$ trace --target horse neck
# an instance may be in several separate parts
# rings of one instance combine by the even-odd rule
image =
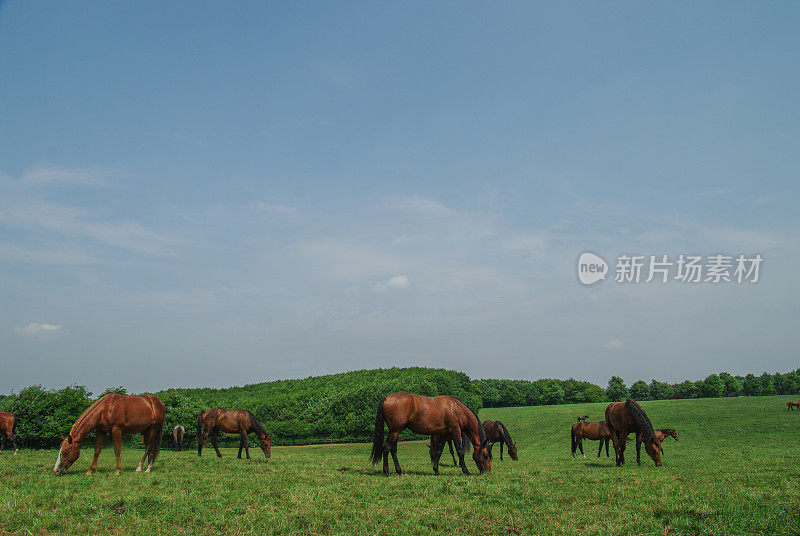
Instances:
[[[72,436],[73,442],[82,443],[88,435],[97,425],[99,418],[98,404],[95,403],[82,414],[70,430],[70,435]]]

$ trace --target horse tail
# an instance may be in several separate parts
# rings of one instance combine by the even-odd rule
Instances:
[[[154,431],[155,434],[149,449],[148,461],[148,465],[153,466],[160,452],[163,435],[163,423],[156,427]]]
[[[646,436],[655,439],[655,433],[651,422],[642,408],[634,400],[630,398],[626,400],[625,405],[627,411],[636,424],[638,429]]]
[[[206,411],[200,411],[198,415],[197,424],[196,436],[199,444],[200,444],[202,440],[203,424],[203,416],[205,412]]]
[[[577,444],[574,429],[574,427],[571,427],[570,431],[571,437],[571,451],[573,456],[573,458],[576,452]]]
[[[379,404],[377,409],[373,437],[373,442],[371,454],[372,465],[378,463],[381,459],[383,454],[384,434],[384,414],[383,409],[385,397]]]

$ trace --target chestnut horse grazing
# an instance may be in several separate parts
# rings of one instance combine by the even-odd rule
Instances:
[[[173,430],[173,443],[174,447],[177,451],[181,451],[185,434],[185,430],[183,426],[179,425],[176,425]]]
[[[576,449],[580,449],[582,456],[586,459],[582,446],[583,439],[592,440],[599,440],[599,447],[597,457],[601,456],[604,443],[605,445],[607,457],[609,457],[609,442],[611,438],[611,433],[605,421],[597,422],[581,422],[579,417],[579,422],[572,425],[571,432],[571,446],[573,459],[576,457]]]
[[[617,402],[609,404],[605,411],[605,420],[610,432],[616,458],[616,466],[624,464],[624,452],[627,440],[627,436],[631,433],[635,433],[636,439],[637,462],[640,466],[640,454],[641,442],[645,443],[645,449],[657,466],[661,466],[661,442],[656,436],[651,423],[643,409],[633,399],[628,399],[624,402]]]
[[[787,403],[787,411],[789,411],[793,408],[800,410],[800,401],[790,401],[788,402]]]
[[[455,443],[461,469],[466,474],[470,474],[464,460],[466,442],[470,441],[474,447],[473,458],[481,474],[491,470],[490,447],[484,429],[474,412],[456,398],[448,396],[429,397],[402,392],[398,392],[388,396],[380,402],[377,409],[371,458],[373,464],[383,459],[383,473],[389,476],[388,456],[391,452],[397,475],[402,473],[397,457],[397,445],[399,433],[406,427],[421,435],[439,436],[431,440],[436,449],[432,457],[434,474],[439,475],[438,464],[446,439],[451,439]],[[384,421],[388,427],[388,437],[384,442]]]
[[[15,438],[15,433],[17,421],[13,414],[10,413],[0,412],[0,441],[7,438],[13,449],[13,454],[17,455],[18,447]]]
[[[61,443],[54,469],[55,475],[63,475],[79,456],[81,444],[93,429],[96,435],[94,456],[87,474],[91,474],[96,468],[98,460],[106,434],[111,434],[117,461],[115,474],[119,475],[121,467],[121,448],[122,434],[141,433],[145,446],[145,453],[136,469],[137,473],[141,471],[146,458],[150,458],[145,473],[150,472],[160,451],[165,414],[164,404],[154,395],[138,395],[132,396],[113,393],[102,397],[89,407],[78,419],[72,427],[68,435]]]
[[[492,446],[496,441],[500,441],[500,460],[503,461],[503,449],[504,443],[507,447],[508,453],[514,461],[518,460],[516,445],[512,440],[508,431],[502,422],[487,420],[482,423],[486,433],[487,439]],[[491,455],[491,445],[489,450]]]
[[[232,410],[220,408],[214,408],[201,412],[198,416],[197,430],[198,450],[198,456],[202,455],[202,449],[205,444],[205,440],[210,434],[212,445],[218,457],[222,457],[218,447],[219,432],[236,433],[240,435],[238,458],[240,458],[244,447],[246,454],[246,458],[250,459],[247,434],[253,432],[259,439],[261,448],[268,460],[271,456],[271,440],[264,428],[251,412],[244,410]]]

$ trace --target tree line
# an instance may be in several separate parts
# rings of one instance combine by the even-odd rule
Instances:
[[[508,380],[487,379],[473,380],[463,373],[449,370],[413,367],[356,371],[302,379],[281,380],[228,388],[176,388],[154,392],[166,405],[165,438],[168,442],[174,425],[181,424],[186,428],[189,444],[193,439],[199,411],[213,407],[224,407],[249,410],[260,420],[277,444],[300,444],[334,442],[370,441],[377,403],[387,395],[400,390],[430,396],[446,394],[457,397],[476,412],[483,407],[527,406],[572,403],[618,401],[628,397],[643,400],[734,396],[793,395],[800,392],[800,369],[788,373],[736,376],[725,372],[710,375],[703,380],[671,384],[654,380],[648,383],[640,379],[629,386],[619,377],[613,375],[605,389],[589,382],[572,379]],[[113,392],[125,393],[125,387],[109,388],[95,397],[84,386],[71,386],[56,390],[34,385],[8,395],[0,395],[0,410],[14,413],[18,419],[17,436],[22,445],[34,448],[54,448],[82,412],[101,396]],[[138,442],[138,438],[128,438],[131,443]],[[229,438],[230,445],[239,439]]]

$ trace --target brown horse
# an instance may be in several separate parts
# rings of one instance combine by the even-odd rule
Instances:
[[[96,468],[98,460],[106,434],[111,434],[117,461],[115,474],[119,475],[121,467],[121,448],[122,434],[141,433],[145,444],[145,453],[135,471],[140,472],[146,458],[150,458],[145,473],[150,472],[160,451],[165,414],[164,404],[154,395],[140,395],[132,396],[113,393],[100,398],[81,415],[72,427],[67,437],[61,443],[54,469],[55,475],[63,475],[79,456],[81,444],[93,429],[96,435],[94,456],[87,474],[91,474]]]
[[[500,441],[500,460],[503,461],[503,448],[504,444],[507,446],[509,454],[514,461],[518,460],[517,454],[516,443],[512,441],[510,434],[502,422],[487,420],[482,423],[484,427],[486,435],[490,445]],[[431,436],[431,441],[428,446],[432,462],[433,461],[439,441],[446,439],[453,462],[454,467],[457,464],[454,453],[452,440],[448,438],[441,438],[441,436]],[[492,447],[489,448],[490,457],[492,457]]]
[[[789,411],[793,408],[800,410],[800,401],[790,401],[788,402],[787,403],[787,411]]]
[[[212,445],[218,457],[222,457],[218,447],[219,432],[236,433],[240,435],[238,458],[241,457],[243,447],[246,453],[246,458],[250,459],[247,435],[252,432],[259,438],[260,446],[268,460],[271,456],[271,439],[264,428],[252,413],[246,410],[232,410],[220,408],[214,408],[201,412],[198,416],[197,430],[198,450],[198,456],[202,455],[202,449],[205,444],[205,440],[210,434]]]
[[[644,440],[645,449],[657,466],[661,466],[661,442],[656,436],[651,423],[643,409],[633,399],[628,399],[624,402],[616,402],[608,405],[605,412],[605,421],[611,433],[611,437],[615,451],[616,465],[620,467],[624,462],[624,451],[626,446],[627,436],[631,433],[635,433],[636,440],[637,464],[640,465],[640,452],[641,444]]]
[[[516,444],[512,440],[510,435],[503,422],[487,420],[482,423],[484,427],[489,444],[492,445],[496,442],[500,441],[500,460],[503,461],[503,447],[504,445],[508,448],[508,453],[514,461],[518,460]],[[491,456],[492,451],[491,446],[489,450]]]
[[[183,426],[179,425],[176,425],[173,430],[172,436],[173,438],[173,445],[176,451],[181,451],[182,449],[185,434],[185,430]]]
[[[18,450],[18,446],[16,442],[15,435],[17,421],[13,414],[10,413],[0,412],[0,441],[3,441],[7,438],[11,445],[14,451],[13,454],[16,455]],[[1,445],[0,450],[2,450]]]
[[[677,432],[673,429],[654,429],[655,435],[661,442],[668,437],[673,437],[678,442],[678,436]],[[663,445],[662,443],[662,448],[661,452],[664,453]]]
[[[438,441],[446,440],[453,462],[453,466],[459,465],[456,460],[454,452],[453,443],[451,439],[447,438],[440,438],[440,436],[431,436],[430,443],[427,444],[432,463],[435,456],[438,446]]]
[[[397,474],[402,474],[397,455],[397,445],[399,434],[405,427],[421,435],[439,436],[431,443],[437,446],[432,458],[434,474],[439,475],[438,464],[445,442],[448,438],[454,441],[459,458],[459,464],[464,474],[470,474],[464,460],[466,441],[471,442],[474,447],[473,459],[481,473],[491,471],[490,447],[483,426],[473,411],[454,397],[446,396],[429,397],[402,392],[398,392],[388,396],[380,402],[377,409],[371,458],[373,464],[383,459],[383,473],[389,475],[388,457],[391,452]],[[384,421],[388,427],[388,437],[384,442]]]
[[[571,445],[573,458],[576,457],[576,449],[580,449],[582,456],[586,459],[582,446],[583,439],[592,440],[599,440],[599,447],[597,457],[600,457],[605,444],[607,457],[609,457],[609,442],[611,438],[611,433],[607,425],[604,421],[598,422],[582,422],[580,421],[572,425],[571,432]]]

